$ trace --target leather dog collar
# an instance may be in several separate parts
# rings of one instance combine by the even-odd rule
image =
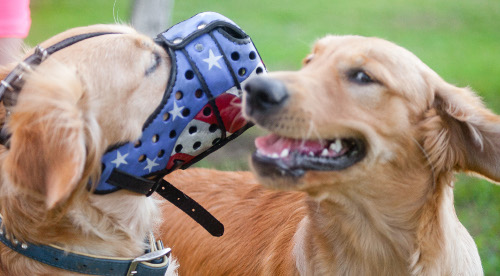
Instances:
[[[72,252],[70,252],[54,245],[37,245],[18,241],[16,238],[8,235],[3,227],[0,228],[0,241],[5,245],[14,251],[35,260],[48,265],[69,271],[90,275],[107,275],[111,276],[118,275],[137,275],[160,276],[165,275],[169,265],[169,260],[170,248],[163,248],[161,242],[153,242],[150,244],[160,244],[159,248],[153,248],[147,253],[139,257],[133,259],[125,258],[115,258]],[[2,218],[0,217],[0,225],[2,225]]]

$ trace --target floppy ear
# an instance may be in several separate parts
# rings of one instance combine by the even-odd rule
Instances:
[[[86,151],[84,137],[84,122],[82,113],[79,109],[77,104],[83,92],[82,86],[76,75],[76,71],[66,68],[58,68],[54,70],[49,70],[50,74],[31,73],[19,96],[18,101],[13,110],[8,123],[9,130],[12,135],[10,139],[10,148],[4,162],[4,170],[10,181],[25,192],[37,194],[44,197],[47,208],[51,208],[68,197],[79,182],[84,168]]]
[[[451,152],[447,155],[454,156],[456,169],[479,174],[496,182],[500,182],[500,117],[484,107],[483,103],[472,91],[467,88],[458,88],[443,81],[436,89],[434,106],[437,110],[442,119],[443,126],[448,132],[448,140]]]

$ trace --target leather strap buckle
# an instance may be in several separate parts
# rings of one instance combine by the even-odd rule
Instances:
[[[134,276],[138,275],[137,267],[139,263],[144,262],[150,262],[150,261],[164,257],[168,258],[171,252],[171,248],[162,248],[143,255],[134,259],[130,265],[129,269],[126,275],[129,276]]]

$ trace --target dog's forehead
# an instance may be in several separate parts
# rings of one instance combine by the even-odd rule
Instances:
[[[316,41],[313,48],[313,54],[326,55],[341,54],[345,57],[358,56],[362,55],[367,58],[388,61],[394,61],[401,58],[408,59],[413,61],[420,60],[408,50],[393,43],[383,39],[372,37],[367,37],[351,35],[338,36],[328,35]]]

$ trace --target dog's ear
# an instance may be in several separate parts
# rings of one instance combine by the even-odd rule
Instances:
[[[446,131],[435,134],[434,140],[446,139],[449,147],[449,152],[443,152],[443,155],[454,161],[452,165],[458,170],[477,173],[495,182],[500,182],[500,116],[495,114],[485,107],[480,99],[472,91],[467,88],[459,88],[442,81],[436,88],[434,106],[442,119],[442,128]],[[445,148],[440,150],[447,151]]]
[[[8,128],[11,134],[9,151],[4,162],[4,170],[11,183],[26,192],[40,195],[44,198],[47,208],[50,209],[68,197],[81,179],[85,162],[86,149],[84,140],[85,134],[84,122],[82,113],[78,106],[78,102],[84,92],[75,70],[64,67],[49,71],[50,74],[31,73],[22,91],[8,121]]]

